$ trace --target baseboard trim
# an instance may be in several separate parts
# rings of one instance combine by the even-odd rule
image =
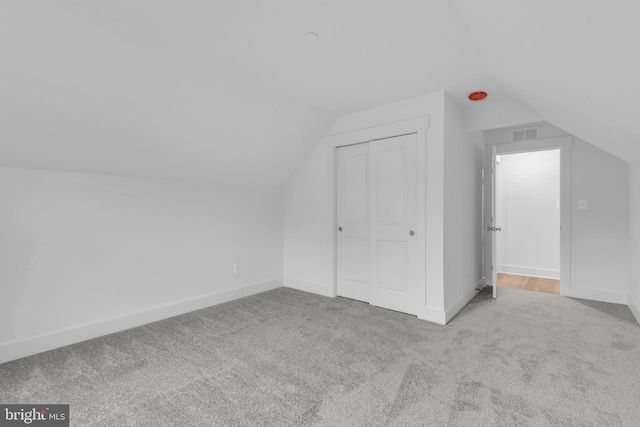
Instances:
[[[636,305],[631,296],[630,294],[628,297],[627,305],[634,316],[639,325],[640,325],[640,306]]]
[[[501,263],[499,272],[503,273],[521,275],[535,277],[555,279],[560,280],[560,271],[558,270],[545,269],[528,267],[508,265],[502,265]]]
[[[481,279],[477,281],[473,288],[469,289],[457,302],[448,309],[445,310],[445,322],[447,323],[471,301],[479,292],[476,288],[482,287],[485,280]]]
[[[628,305],[628,295],[625,293],[621,293],[606,291],[572,287],[567,289],[563,289],[561,284],[561,295],[567,297],[592,300],[603,302]]]
[[[335,297],[332,290],[330,286],[317,283],[311,282],[290,278],[284,277],[284,285],[285,287],[299,290],[320,295],[330,297]]]
[[[268,281],[252,284],[237,288],[226,290],[195,298],[119,317],[80,326],[57,331],[29,338],[23,340],[0,344],[0,364],[91,339],[161,320],[193,311],[227,302],[282,287],[284,280],[280,278]]]
[[[419,311],[417,316],[419,319],[427,321],[441,325],[446,325],[446,315],[445,311],[438,310],[434,309],[424,308]]]

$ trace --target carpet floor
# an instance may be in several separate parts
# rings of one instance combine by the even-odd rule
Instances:
[[[490,298],[490,290],[479,293],[447,326],[435,325],[406,315],[342,298],[333,299],[282,288],[0,365],[0,403],[70,403],[71,426],[518,426],[640,426],[640,328],[627,307],[504,288],[496,301]]]

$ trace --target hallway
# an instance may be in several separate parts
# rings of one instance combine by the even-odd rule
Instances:
[[[533,291],[537,292],[541,292],[558,295],[560,294],[560,281],[555,279],[551,279],[518,275],[511,274],[499,273],[498,276],[498,286],[503,287]]]

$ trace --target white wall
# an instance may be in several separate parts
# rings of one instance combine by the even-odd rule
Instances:
[[[630,270],[629,299],[628,304],[639,323],[640,321],[640,164],[632,164],[629,169],[629,204],[630,242]]]
[[[571,169],[571,296],[621,303],[626,303],[629,289],[629,221],[628,198],[629,192],[628,163],[582,140],[574,138],[574,144],[572,148]],[[588,200],[588,210],[578,210],[578,200]]]
[[[510,143],[512,140],[512,131],[518,129],[537,127],[538,129],[538,139],[545,139],[570,135],[567,132],[547,122],[533,122],[519,125],[492,129],[484,131],[487,145],[492,145],[504,143]]]
[[[327,296],[334,296],[333,281],[333,241],[330,237],[331,221],[333,214],[330,201],[332,180],[329,174],[331,157],[331,150],[326,144],[320,143],[302,165],[284,188],[284,277],[286,286]]]
[[[330,296],[335,296],[333,265],[333,150],[328,146],[327,138],[343,133],[406,120],[425,115],[429,116],[429,128],[427,132],[426,166],[427,217],[426,221],[427,243],[427,266],[426,307],[444,320],[443,218],[444,158],[444,92],[432,94],[342,116],[338,119],[325,138],[287,184],[284,195],[285,201],[284,274],[286,286]]]
[[[484,155],[484,147],[483,136],[481,132],[470,133],[463,130],[461,113],[447,96],[445,100],[444,188],[444,281],[446,321],[450,320],[478,292],[474,289],[482,283],[482,174]]]
[[[560,150],[549,150],[503,155],[498,168],[498,203],[499,209],[498,224],[503,230],[498,234],[500,241],[499,272],[560,279],[560,212],[559,208],[560,194]]]
[[[571,204],[571,288],[561,290],[565,295],[575,297],[617,303],[627,303],[629,287],[629,252],[628,191],[629,183],[627,162],[584,141],[574,137],[571,149],[571,173],[570,182]],[[537,123],[527,125],[489,131],[484,132],[487,146],[509,142],[512,128],[539,126],[539,138],[563,136],[569,135],[560,129],[547,123]],[[486,271],[490,271],[490,244],[485,249]],[[578,200],[587,200],[589,209],[585,211],[578,209]]]
[[[460,113],[445,93],[441,92],[340,117],[330,131],[328,137],[353,131],[401,121],[425,115],[429,116],[426,150],[426,257],[427,261],[425,299],[419,317],[441,323],[448,321],[475,295],[475,287],[482,278],[481,207],[481,176],[483,153],[482,134],[463,132]],[[333,265],[333,181],[332,150],[324,139],[289,182],[285,190],[285,212],[284,267],[285,285],[329,296],[335,296]]]
[[[0,279],[0,362],[127,328],[282,285],[282,195],[280,189],[192,183],[184,182],[5,168],[0,168]],[[240,274],[233,275],[233,264],[241,264]]]
[[[466,107],[463,113],[463,126],[466,131],[479,131],[491,129],[501,128],[540,121],[542,119],[541,115],[522,104],[514,101],[505,99],[498,101],[493,99],[493,94],[484,101],[479,103],[465,103]]]

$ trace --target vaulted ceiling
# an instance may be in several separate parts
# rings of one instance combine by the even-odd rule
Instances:
[[[507,96],[524,104],[538,112],[543,119],[630,162],[640,162],[640,129],[637,124],[640,113],[640,59],[638,53],[640,46],[640,2],[632,0],[535,0],[523,1],[501,0],[453,0],[492,74],[500,83]]]
[[[634,1],[567,0],[563,1],[461,0],[272,0],[188,0],[182,1],[156,0],[4,0],[0,5],[0,113],[0,165],[7,166],[178,179],[237,181],[265,185],[282,185],[317,143],[339,114],[446,89],[462,108],[489,108],[467,103],[466,93],[482,88],[491,94],[485,105],[506,102],[531,110],[544,119],[629,161],[640,161],[640,133],[635,125],[640,110],[634,97],[639,91],[640,62],[635,53],[640,31],[633,21],[640,16],[640,6]],[[318,41],[306,40],[307,32],[318,33]]]

